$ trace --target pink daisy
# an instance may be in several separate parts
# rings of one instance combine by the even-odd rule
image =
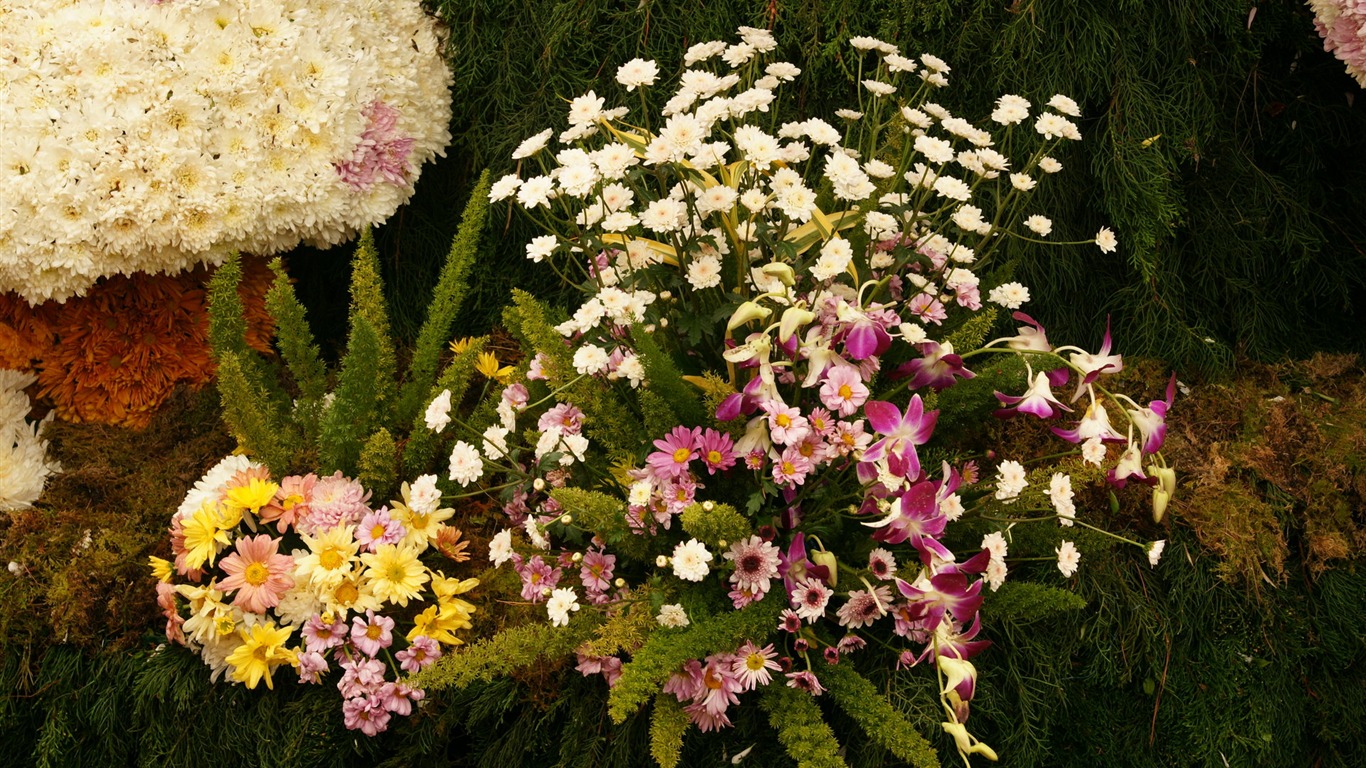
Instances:
[[[774,462],[772,469],[772,475],[774,482],[780,486],[793,487],[803,484],[806,477],[813,468],[812,462],[802,454],[796,445],[785,449],[779,460]]]
[[[808,578],[796,583],[790,597],[790,601],[797,614],[801,618],[811,622],[823,617],[825,610],[833,591],[818,579]]]
[[[261,523],[277,522],[278,531],[282,534],[295,525],[297,520],[309,516],[312,494],[318,480],[316,475],[310,473],[303,476],[288,476],[282,479],[279,487],[273,499],[258,512]]]
[[[887,586],[881,585],[871,590],[858,590],[849,593],[849,600],[837,610],[837,616],[841,626],[856,628],[869,625],[886,614],[891,600],[891,592]]]
[[[775,443],[783,445],[788,445],[801,441],[810,432],[810,425],[806,418],[802,416],[799,409],[785,405],[780,400],[770,400],[762,404],[762,408],[768,415],[768,423],[771,440]]]
[[[320,615],[315,615],[306,622],[302,632],[306,645],[307,651],[320,653],[326,650],[340,645],[344,643],[349,633],[349,627],[342,618],[338,617],[330,624],[325,622]]]
[[[876,548],[869,553],[869,569],[879,580],[886,580],[890,578],[896,573],[897,566],[894,554],[884,548]]]
[[[823,404],[841,416],[851,416],[868,399],[869,391],[855,368],[845,365],[836,365],[829,370],[819,392]]]
[[[381,507],[380,509],[366,514],[362,518],[356,532],[356,540],[369,552],[375,552],[380,545],[389,544],[396,544],[403,540],[407,533],[405,527],[397,520],[393,519],[387,507]]]
[[[580,572],[580,577],[585,588],[590,591],[605,592],[610,588],[616,556],[599,551],[589,551],[584,555]]]
[[[732,663],[732,674],[742,682],[745,691],[752,690],[756,687],[769,684],[772,679],[772,672],[782,669],[776,660],[777,655],[773,643],[761,648],[751,641],[747,641],[738,650]]]
[[[254,536],[237,539],[236,551],[221,561],[220,566],[230,575],[219,583],[219,588],[225,592],[239,590],[232,603],[249,612],[263,613],[279,604],[281,597],[295,584],[290,574],[294,564],[293,557],[278,554],[279,540],[265,534]]]
[[[532,556],[531,560],[517,566],[517,571],[522,580],[522,598],[535,603],[543,602],[551,591],[557,586],[561,573],[559,568],[552,568],[544,562],[541,556]]]
[[[697,444],[698,430],[680,426],[674,428],[665,438],[652,442],[658,450],[648,456],[646,462],[656,478],[666,480],[678,477],[686,472],[690,461],[699,457]]]
[[[545,412],[538,421],[537,426],[538,431],[545,432],[553,428],[558,429],[563,435],[575,435],[580,434],[582,427],[583,414],[581,410],[569,403],[560,403]]]
[[[791,672],[786,675],[788,679],[787,686],[808,692],[813,696],[818,696],[826,690],[824,688],[814,674],[808,670],[797,672]]]
[[[714,474],[718,471],[724,471],[733,466],[736,460],[733,441],[729,434],[708,428],[703,431],[699,446],[699,455],[707,468],[708,474]]]

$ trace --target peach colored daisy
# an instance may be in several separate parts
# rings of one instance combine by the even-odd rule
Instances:
[[[294,564],[291,556],[278,554],[279,540],[265,534],[242,538],[237,539],[236,552],[221,560],[220,567],[230,575],[217,585],[225,592],[239,590],[232,603],[244,610],[255,613],[263,613],[278,604],[281,598],[295,584],[290,574]]]

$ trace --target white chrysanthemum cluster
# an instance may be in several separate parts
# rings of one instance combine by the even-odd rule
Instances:
[[[365,224],[381,222],[411,195],[419,169],[448,144],[450,72],[442,56],[443,36],[415,0],[178,0],[170,2],[75,0],[14,0],[0,8],[0,111],[6,115],[0,145],[0,291],[14,290],[33,303],[81,294],[100,276],[138,272],[177,272],[202,262],[217,263],[233,249],[266,255],[303,242],[324,246],[344,241]]]
[[[23,390],[37,379],[30,374],[0,369],[0,511],[17,511],[31,506],[39,497],[49,476],[62,470],[57,462],[48,460],[46,454],[48,443],[39,436],[44,425],[52,420],[52,415],[36,423],[27,421],[31,403]]]

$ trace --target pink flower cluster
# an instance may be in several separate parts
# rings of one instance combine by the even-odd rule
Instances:
[[[415,140],[399,131],[397,125],[399,112],[380,101],[373,101],[364,111],[367,125],[354,151],[351,159],[337,164],[336,169],[342,180],[356,189],[364,189],[381,180],[397,186],[406,186],[408,182],[408,162]]]
[[[354,616],[350,624],[341,618],[328,622],[320,615],[315,615],[304,626],[305,651],[299,655],[300,680],[306,683],[319,683],[329,669],[328,656],[336,658],[343,673],[337,687],[344,698],[343,713],[346,727],[373,736],[386,730],[392,715],[408,716],[414,703],[425,697],[423,691],[386,679],[388,668],[378,656],[393,645],[395,620],[370,610],[363,616]],[[441,657],[440,644],[430,636],[418,635],[394,656],[403,671],[411,674],[423,669]]]
[[[1324,50],[1332,53],[1346,65],[1347,72],[1366,88],[1366,0],[1309,0],[1315,14],[1315,27],[1324,41]]]

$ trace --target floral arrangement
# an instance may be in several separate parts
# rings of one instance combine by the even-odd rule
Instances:
[[[301,241],[327,246],[350,238],[361,225],[381,222],[411,195],[419,169],[449,142],[449,74],[436,22],[415,1],[338,3],[303,0],[227,0],[205,3],[23,0],[7,4],[0,44],[8,53],[0,63],[4,111],[12,116],[0,146],[0,180],[9,201],[0,212],[0,291],[14,290],[31,303],[83,294],[100,276],[181,271],[200,263],[219,263],[232,250],[263,254],[289,249]]]
[[[56,415],[66,421],[105,423],[144,429],[159,406],[182,384],[197,388],[211,381],[214,369],[208,346],[208,316],[204,283],[210,277],[207,269],[201,267],[172,276],[140,274],[104,278],[83,296],[58,304],[52,300],[33,307],[15,294],[0,294],[0,364],[37,373],[41,397],[53,403]],[[248,343],[255,349],[269,352],[274,320],[265,310],[265,295],[274,277],[261,259],[246,259],[238,291],[245,311]]]
[[[1361,0],[1309,0],[1308,4],[1313,10],[1315,27],[1324,41],[1324,50],[1332,53],[1345,64],[1346,72],[1366,88],[1366,3]]]
[[[593,91],[572,100],[556,152],[549,129],[528,139],[513,153],[521,168],[492,185],[491,200],[510,200],[547,230],[527,244],[527,258],[546,263],[583,291],[584,303],[557,325],[530,296],[518,295],[506,323],[526,344],[529,360],[498,394],[490,424],[452,418],[448,392],[430,401],[426,426],[455,432],[448,479],[471,487],[489,476],[510,524],[491,540],[490,560],[517,573],[522,602],[543,606],[549,623],[571,634],[596,624],[576,657],[580,672],[606,678],[611,716],[619,721],[655,696],[655,757],[668,766],[679,760],[664,734],[724,729],[754,693],[789,748],[810,749],[813,732],[791,735],[782,729],[822,721],[811,699],[827,692],[878,741],[904,761],[930,765],[927,744],[851,665],[933,666],[946,732],[963,756],[996,754],[967,730],[976,681],[972,658],[989,644],[977,609],[1018,563],[1047,557],[1065,579],[1077,574],[1081,555],[1070,529],[1133,545],[1143,563],[1157,564],[1164,542],[1131,542],[1089,521],[1076,493],[1084,486],[1150,485],[1159,519],[1176,484],[1160,453],[1171,396],[1142,405],[1103,386],[1124,364],[1108,336],[1097,351],[1051,343],[1042,324],[1018,310],[1031,297],[1019,282],[990,283],[994,257],[1013,240],[1051,242],[1058,234],[1030,193],[1060,168],[1059,145],[1081,139],[1076,102],[1054,94],[1041,109],[1019,95],[1002,95],[982,128],[931,99],[949,83],[950,65],[927,53],[913,60],[879,39],[851,39],[860,82],[857,109],[840,110],[835,125],[818,118],[778,124],[770,112],[800,68],[764,58],[777,44],[766,30],[742,28],[738,43],[701,42],[687,51],[677,91],[657,117],[611,108]],[[1064,444],[1054,456],[999,456],[979,443],[994,417],[1042,420]],[[616,79],[628,92],[656,84],[659,65],[635,59],[619,68]],[[1010,551],[1023,526],[1049,526],[1049,551]],[[1116,236],[1104,227],[1092,237],[1062,242],[1115,250]],[[940,422],[950,418],[977,440],[939,439]],[[451,657],[422,679],[437,682],[471,661]],[[1003,311],[1014,311],[1007,335],[990,338]]]
[[[425,691],[401,683],[402,674],[418,672],[442,656],[443,650],[463,642],[456,633],[470,628],[475,607],[460,597],[479,583],[446,575],[444,569],[469,559],[460,531],[446,524],[455,511],[442,506],[435,476],[425,475],[402,487],[401,499],[376,507],[365,487],[338,472],[330,476],[289,475],[276,482],[262,465],[236,454],[223,459],[197,482],[171,520],[172,561],[151,557],[168,640],[198,651],[216,680],[225,673],[235,683],[273,688],[274,673],[288,665],[303,683],[319,683],[333,668],[342,671],[338,683],[346,727],[372,736],[387,729],[393,715],[408,716]]]
[[[33,375],[11,370],[0,369],[0,511],[9,512],[28,508],[38,499],[48,478],[61,470],[60,464],[47,458],[48,443],[40,437],[42,428],[52,420],[52,413],[35,423],[27,420],[32,406],[24,390],[36,381]]]

